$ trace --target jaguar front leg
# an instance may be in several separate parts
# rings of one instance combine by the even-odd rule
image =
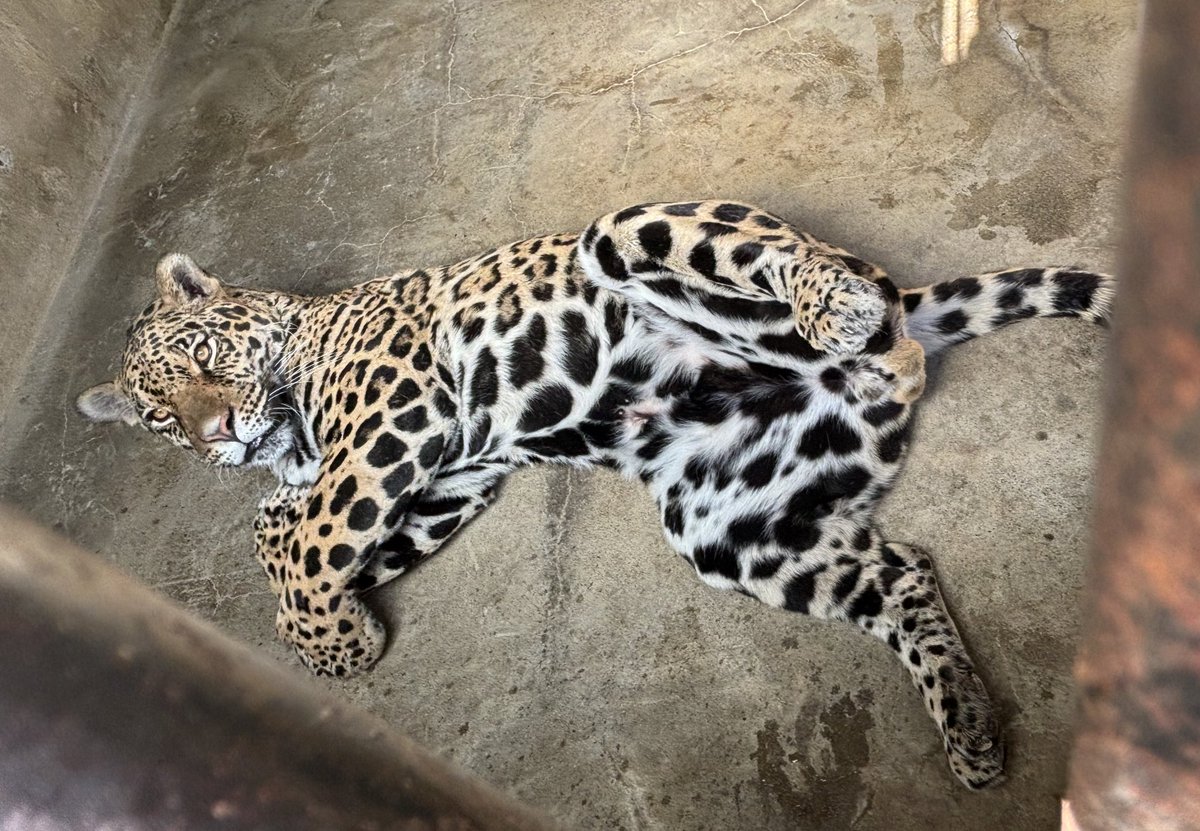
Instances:
[[[438,476],[412,505],[402,526],[381,545],[354,581],[352,588],[361,592],[395,579],[436,552],[453,535],[494,501],[497,483],[508,469],[507,465],[481,463]]]
[[[279,485],[271,495],[261,500],[253,524],[256,556],[268,579],[271,590],[277,599],[282,595],[285,563],[296,529],[307,503],[310,490],[310,486],[297,486],[284,483]]]
[[[419,433],[396,434],[376,419],[365,422],[328,449],[316,481],[311,489],[284,558],[276,626],[280,638],[293,645],[302,662],[317,674],[344,676],[367,669],[381,656],[387,640],[384,627],[360,599],[356,580],[384,544],[402,527],[412,505],[418,502],[436,473],[444,445],[443,431],[430,425]]]

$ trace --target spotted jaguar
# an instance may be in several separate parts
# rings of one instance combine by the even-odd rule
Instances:
[[[881,269],[795,228],[767,212],[735,201],[641,204],[599,218],[582,233],[539,236],[448,266],[400,273],[325,296],[302,296],[224,284],[184,255],[167,255],[156,267],[157,297],[131,325],[118,379],[83,392],[77,407],[91,421],[137,424],[216,466],[273,469],[281,484],[261,505],[254,527],[256,552],[278,601],[277,632],[317,674],[347,675],[370,667],[385,651],[385,629],[361,599],[366,591],[408,572],[493,501],[501,478],[519,466],[544,461],[612,467],[645,483],[658,505],[667,540],[707,584],[813,617],[851,622],[888,644],[908,670],[940,732],[953,774],[974,789],[1001,779],[1005,749],[990,699],[943,603],[927,552],[883,537],[872,516],[896,477],[907,446],[912,406],[924,389],[926,356],[1018,320],[1054,316],[1104,322],[1113,292],[1111,278],[1072,268],[1024,268],[898,290]]]

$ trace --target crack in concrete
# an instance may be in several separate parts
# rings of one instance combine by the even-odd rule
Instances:
[[[262,572],[257,567],[253,567],[210,574],[189,576],[153,582],[149,584],[151,588],[159,589],[206,581],[215,581],[223,578],[246,577],[254,576]],[[258,593],[257,589],[248,594],[254,594]]]
[[[387,229],[378,242],[374,244],[376,249],[376,259],[372,271],[373,278],[379,278],[379,268],[384,244],[390,235],[395,231],[412,224],[433,218],[436,215],[432,213],[426,213],[419,216],[410,218],[406,214],[403,220]],[[396,273],[401,269],[393,270],[388,273]]]
[[[1024,64],[1026,73],[1034,82],[1036,87],[1051,101],[1068,116],[1072,119],[1080,117],[1093,121],[1095,120],[1086,109],[1070,99],[1056,84],[1051,81],[1040,61],[1031,60],[1021,45],[1019,33],[1015,35],[1005,22],[997,0],[992,0],[991,9],[996,18],[998,31],[1010,42],[1013,50]],[[1090,136],[1090,129],[1083,129],[1073,124],[1073,128],[1082,135]],[[1036,31],[1045,32],[1026,20],[1025,25]]]
[[[701,43],[673,53],[635,68],[626,77],[592,89],[554,89],[541,95],[513,92],[500,92],[482,96],[474,96],[462,86],[458,88],[466,93],[466,97],[458,100],[448,100],[434,112],[439,112],[447,106],[459,106],[472,103],[508,98],[537,102],[542,102],[561,97],[588,97],[602,95],[613,90],[633,84],[638,77],[659,67],[708,48],[725,40],[738,40],[742,35],[777,26],[812,1],[801,0],[789,9],[773,18],[767,16],[762,7],[755,4],[764,15],[764,22],[732,31],[728,31]]]

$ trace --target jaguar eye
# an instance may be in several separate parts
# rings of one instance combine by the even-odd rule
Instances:
[[[212,348],[208,343],[202,342],[193,349],[193,359],[201,366],[206,366],[209,361],[212,357]]]
[[[172,413],[168,410],[164,408],[154,408],[147,413],[147,419],[151,422],[158,426],[163,425],[170,421],[173,417]]]

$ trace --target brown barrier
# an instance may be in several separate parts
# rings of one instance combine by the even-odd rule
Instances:
[[[99,559],[5,508],[0,512],[0,829],[88,829],[246,829],[286,831],[504,829],[532,831],[550,828],[549,822],[447,765],[364,712],[336,701],[307,678],[247,649]]]
[[[1081,717],[1068,791],[1083,831],[1200,828],[1200,3],[1193,0],[1148,0],[1145,6],[1138,82],[1134,102],[1126,187],[1127,213],[1110,366],[1106,424],[1100,453],[1088,611],[1076,674],[1080,690]]]

